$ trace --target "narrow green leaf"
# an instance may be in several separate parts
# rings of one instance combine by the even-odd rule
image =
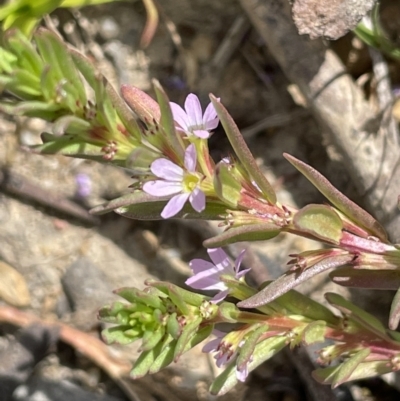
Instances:
[[[134,192],[132,197],[126,196],[124,197],[125,201],[129,198],[131,202],[129,206],[123,206],[114,208],[115,212],[125,217],[137,220],[161,220],[161,213],[169,199],[150,196],[142,192]],[[194,211],[190,204],[186,203],[181,212],[180,212],[173,218],[199,219],[206,220],[222,220],[221,215],[226,212],[225,206],[215,202],[207,202],[205,210],[200,213]],[[91,213],[96,214],[103,214],[113,209],[109,207],[112,201],[105,206],[100,206],[92,209]]]
[[[326,322],[322,320],[317,320],[319,321],[314,321],[307,325],[303,332],[302,337],[302,339],[306,345],[310,345],[316,343],[325,341],[325,334],[326,330],[327,322]]]
[[[396,293],[393,299],[391,306],[389,318],[389,328],[392,330],[396,330],[399,324],[400,320],[400,288],[399,288]]]
[[[40,27],[34,36],[41,55],[45,62],[49,64],[59,80],[65,79],[66,83],[63,87],[71,96],[71,101],[69,101],[70,110],[76,110],[78,107],[82,108],[87,102],[85,89],[71,56],[68,51],[65,43],[63,43],[57,35],[52,32]]]
[[[130,375],[133,379],[137,379],[143,377],[148,373],[150,369],[160,352],[161,345],[160,343],[157,347],[152,349],[148,351],[142,352],[136,361],[130,373]]]
[[[212,248],[224,246],[233,243],[241,241],[256,241],[267,240],[275,237],[281,232],[281,228],[272,223],[262,223],[258,224],[251,224],[239,227],[230,228],[224,232],[203,242],[203,245],[207,248]]]
[[[161,86],[157,80],[153,80],[153,86],[156,93],[158,103],[160,107],[161,115],[160,126],[162,126],[165,132],[168,141],[171,147],[179,160],[182,162],[184,157],[184,152],[185,150],[182,141],[175,128],[175,124],[173,118],[172,112],[169,105],[169,100],[166,94]]]
[[[338,245],[342,235],[343,224],[338,214],[331,208],[329,206],[323,205],[310,204],[299,210],[294,216],[293,221],[295,228],[299,230],[307,233],[324,241]]]
[[[196,319],[189,323],[185,326],[184,327],[180,336],[177,341],[177,343],[174,352],[174,359],[177,360],[185,351],[186,353],[188,343],[195,337],[197,331],[198,331],[200,323],[202,322],[202,318],[201,317],[197,317]]]
[[[339,210],[352,220],[383,241],[387,243],[387,234],[381,225],[367,212],[361,208],[338,190],[321,174],[313,168],[305,163],[286,153],[284,153],[284,157],[299,171]]]
[[[115,344],[126,345],[131,343],[139,339],[139,337],[135,337],[126,335],[125,332],[126,331],[131,329],[131,326],[127,325],[128,326],[117,326],[105,329],[101,332],[102,337],[107,344]]]
[[[162,325],[156,330],[151,332],[149,331],[145,332],[144,336],[142,338],[142,344],[140,348],[142,352],[145,352],[150,350],[157,346],[163,338],[165,333],[165,329]]]
[[[369,348],[367,348],[359,351],[354,355],[342,364],[341,364],[339,369],[336,373],[334,378],[332,382],[332,387],[335,388],[341,384],[349,380],[352,374],[361,362],[365,360],[371,352]]]
[[[338,317],[334,315],[331,311],[320,303],[313,300],[307,296],[301,293],[294,290],[290,290],[273,301],[274,304],[277,303],[287,311],[286,314],[294,314],[303,316],[312,320],[321,321],[321,320],[334,325],[338,323],[339,319]]]
[[[230,171],[231,167],[225,162],[222,161],[216,165],[214,175],[214,188],[219,198],[227,205],[232,208],[236,208],[241,195],[240,192],[242,188],[240,184],[236,178],[232,176]]]
[[[353,259],[353,255],[338,255],[340,256],[329,257],[300,273],[296,272],[289,272],[274,281],[258,293],[252,297],[238,303],[238,307],[248,308],[252,308],[269,303],[297,286],[301,283],[306,281],[312,277],[326,270],[349,264]]]
[[[13,55],[18,55],[18,60],[21,66],[35,75],[39,77],[44,66],[42,60],[38,54],[32,43],[28,40],[26,36],[21,33],[18,29],[8,30],[4,35],[5,41],[5,47],[10,50],[15,54]]]
[[[265,197],[273,205],[277,203],[276,195],[272,187],[258,166],[236,124],[226,109],[219,101],[219,100],[210,94],[210,98],[227,135],[236,155],[248,173],[253,179],[258,186]]]
[[[268,331],[268,324],[260,324],[260,327],[256,328],[245,340],[244,343],[240,349],[240,352],[236,362],[236,366],[237,366],[239,370],[244,369],[251,360],[255,351],[255,348],[261,336]]]
[[[331,280],[335,283],[345,287],[384,290],[397,290],[400,286],[400,270],[382,270],[356,269],[353,267],[346,267],[331,272],[329,275]]]
[[[347,381],[358,380],[370,377],[379,376],[388,373],[392,371],[390,364],[386,361],[370,361],[368,362],[361,362],[346,380]],[[340,369],[341,365],[338,366],[318,369],[312,372],[313,378],[318,382],[324,384],[331,384],[335,378],[337,373]]]
[[[253,370],[264,362],[271,358],[286,346],[286,337],[283,336],[268,338],[257,345],[253,354],[253,358],[248,367],[249,372],[253,371]],[[214,381],[211,385],[210,390],[212,394],[220,396],[225,394],[235,386],[238,382],[236,375],[236,361],[231,362],[225,369]]]
[[[387,338],[386,330],[382,323],[376,318],[362,309],[353,304],[342,297],[338,294],[332,293],[326,293],[325,297],[329,303],[341,311],[341,312],[355,320],[355,321],[382,338]]]

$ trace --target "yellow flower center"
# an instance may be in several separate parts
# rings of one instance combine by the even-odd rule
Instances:
[[[198,175],[191,173],[188,172],[184,174],[184,175],[182,184],[184,193],[185,192],[190,193],[197,187],[200,182],[200,178]]]

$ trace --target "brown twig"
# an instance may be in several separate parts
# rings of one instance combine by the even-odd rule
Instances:
[[[24,312],[12,307],[6,306],[0,306],[0,322],[11,324],[18,327],[25,327],[34,323],[38,323],[49,328],[57,328],[59,331],[59,336],[60,340],[68,344],[105,371],[124,391],[131,401],[138,401],[138,398],[126,381],[129,380],[129,372],[131,368],[131,363],[127,360],[112,355],[109,348],[100,340],[93,336],[73,328],[63,323],[43,320],[32,314]]]
[[[0,190],[20,198],[30,200],[51,208],[57,211],[68,215],[87,223],[94,225],[99,224],[99,219],[91,214],[85,209],[76,203],[55,194],[30,182],[28,179],[21,176],[9,169],[3,169],[0,173]]]

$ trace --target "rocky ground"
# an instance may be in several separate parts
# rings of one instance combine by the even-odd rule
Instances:
[[[171,401],[213,400],[207,389],[212,379],[218,373],[209,355],[201,353],[201,345],[187,354],[178,363],[158,374],[134,381],[112,375],[137,358],[136,347],[106,347],[97,341],[101,327],[96,318],[97,308],[116,298],[111,290],[124,286],[143,287],[145,279],[152,277],[182,285],[191,272],[186,263],[195,257],[206,256],[201,242],[219,229],[216,225],[177,221],[143,222],[125,219],[113,213],[94,219],[84,211],[125,192],[132,180],[123,170],[87,161],[33,154],[27,147],[40,141],[39,135],[48,127],[39,120],[15,119],[2,114],[0,118],[0,163],[11,184],[0,187],[0,305],[4,306],[0,315],[0,343],[0,401],[86,401],[90,400]],[[94,55],[103,72],[117,88],[123,83],[129,83],[151,93],[151,78],[158,78],[173,101],[182,103],[188,92],[196,92],[205,102],[209,91],[220,97],[237,122],[262,168],[275,187],[282,202],[297,206],[324,201],[322,196],[283,159],[282,153],[287,152],[313,165],[351,198],[362,204],[343,166],[341,157],[324,134],[324,130],[303,106],[298,90],[288,81],[243,14],[238,3],[231,0],[170,0],[162,2],[159,27],[152,43],[145,51],[138,46],[146,17],[141,2],[118,2],[83,9],[79,12],[57,11],[51,18],[67,40],[77,47]],[[309,384],[298,373],[299,366],[288,353],[283,352],[252,374],[250,380],[220,400],[279,400],[292,401],[315,400]],[[252,248],[264,279],[275,279],[285,270],[289,254],[315,247],[310,241],[292,236],[281,236],[271,241],[254,244]],[[332,395],[336,400],[397,400],[400,394],[380,378],[344,387]],[[371,73],[366,48],[352,48],[352,37],[348,36],[333,45],[356,79]],[[327,290],[343,291],[322,275],[301,289],[320,301]],[[228,143],[221,129],[210,140],[211,152],[217,157],[230,153]],[[221,52],[221,45],[235,26],[239,34],[240,42],[226,53]],[[82,173],[90,179],[91,193],[83,199],[77,192],[77,179]],[[382,319],[386,316],[382,308],[392,297],[380,294],[379,302],[374,298],[373,309]],[[395,84],[399,65],[391,64]],[[104,360],[93,359],[93,354],[104,356]],[[238,253],[238,247],[232,247],[232,254]],[[398,27],[388,24],[395,33]]]

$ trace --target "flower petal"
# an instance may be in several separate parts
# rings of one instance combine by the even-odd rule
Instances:
[[[207,124],[206,123],[215,119],[219,117],[218,116],[214,106],[212,102],[210,102],[206,108],[203,117],[203,124]]]
[[[215,268],[214,264],[211,263],[211,262],[201,259],[194,259],[190,261],[189,265],[192,270],[193,274],[196,275],[204,271]]]
[[[193,259],[189,264],[193,271],[196,272],[193,276],[186,280],[186,284],[191,287],[195,289],[212,290],[218,290],[222,291],[227,289],[226,285],[220,279],[220,275],[223,271],[209,262],[199,259]]]
[[[186,168],[189,172],[195,172],[196,170],[197,160],[197,156],[196,149],[194,144],[190,144],[186,149],[185,151],[184,160],[184,164]]]
[[[238,256],[235,261],[235,271],[238,272],[240,268],[240,266],[244,257],[244,255],[246,251],[246,249],[243,249]]]
[[[201,126],[202,124],[202,110],[200,102],[198,98],[195,94],[191,93],[187,97],[185,101],[185,110],[189,121],[191,126]]]
[[[169,181],[173,181],[182,182],[183,178],[183,169],[171,161],[165,158],[161,158],[152,162],[151,166],[151,170],[153,174],[160,178],[162,178]]]
[[[236,377],[239,381],[244,382],[247,378],[249,373],[248,370],[248,364],[244,364],[246,365],[241,369],[240,370],[237,366],[236,369]]]
[[[185,203],[188,199],[190,194],[186,193],[182,193],[182,194],[175,195],[173,198],[172,197],[164,208],[161,214],[161,216],[165,219],[172,217],[181,211]]]
[[[174,121],[180,125],[183,130],[187,131],[189,126],[190,122],[190,121],[188,116],[181,106],[180,107],[177,103],[171,102],[170,101],[170,106]]]
[[[221,291],[213,297],[210,301],[211,303],[215,304],[220,302],[226,298],[229,293],[229,289]]]
[[[206,139],[210,137],[210,132],[206,130],[199,130],[195,129],[197,130],[193,130],[193,134],[199,138],[204,139]]]
[[[203,126],[206,130],[210,131],[213,130],[218,127],[219,122],[219,118],[218,117],[216,118],[208,121],[203,124]]]
[[[217,350],[220,344],[221,340],[221,338],[215,338],[203,346],[202,351],[202,352],[207,353],[213,352]]]
[[[191,193],[189,197],[189,200],[194,210],[195,210],[200,213],[201,212],[205,209],[206,201],[205,194],[200,189],[196,187]]]
[[[228,256],[222,248],[211,248],[207,250],[207,251],[211,259],[216,266],[220,267],[220,270],[223,271],[223,274],[231,274],[231,276],[234,272],[232,267],[231,262]]]
[[[160,197],[174,195],[182,191],[182,187],[181,183],[165,181],[161,180],[157,180],[153,181],[146,182],[143,186],[143,191],[151,195]]]

